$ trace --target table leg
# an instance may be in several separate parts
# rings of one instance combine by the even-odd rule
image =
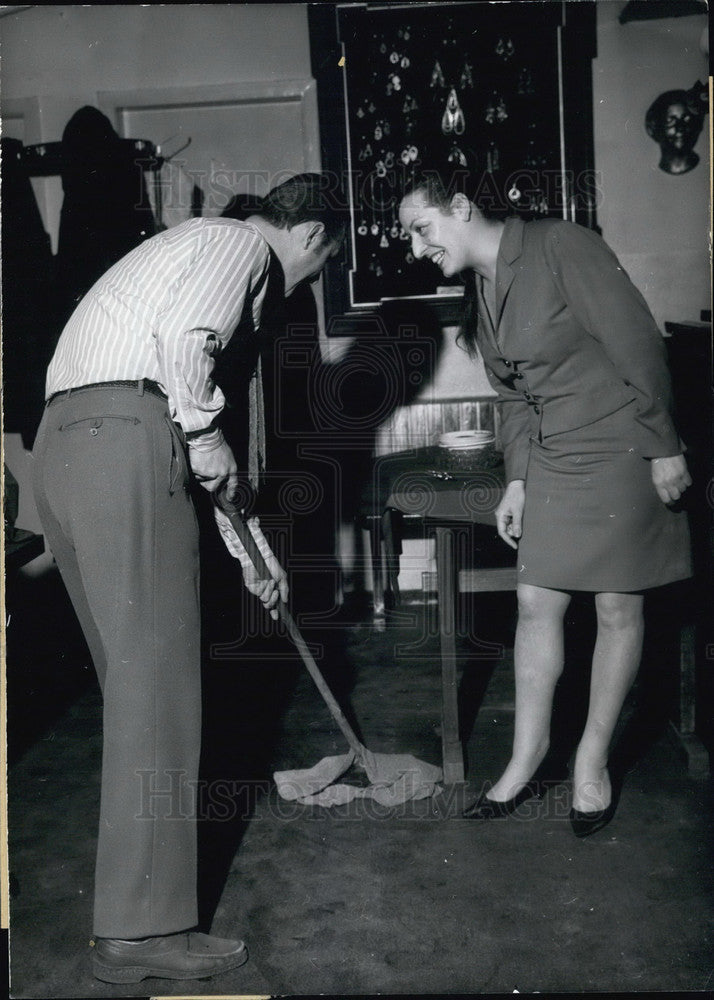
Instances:
[[[436,551],[442,684],[442,748],[444,779],[447,784],[464,781],[464,753],[459,736],[456,646],[456,591],[455,542],[453,530],[447,527],[436,527]]]
[[[399,556],[398,551],[402,551],[395,538],[395,519],[399,513],[388,507],[382,515],[382,535],[384,543],[386,570],[385,602],[389,596],[390,608],[399,606],[401,598],[398,580],[399,570]]]
[[[373,626],[379,630],[385,629],[385,606],[384,577],[382,563],[382,521],[381,517],[376,516],[370,519],[370,540],[373,595]]]
[[[679,681],[678,716],[676,724],[670,719],[670,725],[677,741],[685,753],[689,775],[694,778],[708,778],[710,773],[709,754],[696,733],[696,660],[697,638],[696,625],[692,623],[682,623],[679,632]]]

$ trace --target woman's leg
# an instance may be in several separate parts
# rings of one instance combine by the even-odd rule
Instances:
[[[560,591],[522,584],[517,587],[519,611],[514,650],[516,693],[515,716],[515,732],[512,757],[503,774],[487,796],[498,801],[505,801],[517,795],[533,775],[545,756],[549,745],[551,713],[555,688],[563,668],[563,617],[570,601],[570,595]]]
[[[573,807],[580,812],[596,811],[606,808],[610,804],[611,790],[607,767],[608,752],[613,733],[625,699],[639,669],[643,635],[643,598],[642,594],[614,593],[600,593],[595,596],[598,626],[593,658],[588,715],[584,731],[576,755],[573,776]]]

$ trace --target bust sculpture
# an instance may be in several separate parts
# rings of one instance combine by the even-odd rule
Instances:
[[[679,89],[667,91],[658,96],[650,106],[645,117],[645,126],[648,134],[660,145],[661,153],[659,168],[665,172],[675,175],[686,173],[695,168],[699,161],[699,155],[693,150],[703,128],[704,114],[708,111],[706,101],[702,94],[702,85],[698,83],[689,90]]]

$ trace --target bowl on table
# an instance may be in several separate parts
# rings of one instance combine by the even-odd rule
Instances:
[[[500,463],[502,457],[495,451],[495,434],[490,430],[460,430],[446,433],[440,435],[437,448],[435,449],[439,467],[443,469],[455,471],[473,471],[485,468],[490,468]]]

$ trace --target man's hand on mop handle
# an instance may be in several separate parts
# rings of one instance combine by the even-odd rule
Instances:
[[[188,443],[189,460],[193,474],[202,487],[212,494],[221,489],[230,501],[235,499],[239,481],[237,463],[230,447],[225,440],[220,429],[215,428],[202,434],[189,438]]]
[[[227,496],[227,489],[223,487],[213,492],[216,523],[230,553],[239,560],[243,573],[244,583],[248,590],[261,601],[276,621],[279,617],[278,602],[287,603],[289,591],[287,575],[272,551],[262,531],[257,516],[244,521],[237,507]]]
[[[247,523],[270,574],[270,578],[266,579],[265,574],[255,567],[251,560],[246,564],[241,563],[245,587],[255,596],[258,597],[275,620],[279,619],[278,602],[287,603],[289,590],[287,575],[270,548],[260,528],[258,517],[251,517]]]

